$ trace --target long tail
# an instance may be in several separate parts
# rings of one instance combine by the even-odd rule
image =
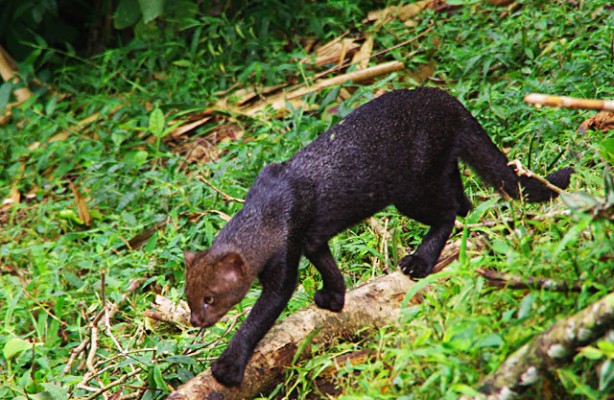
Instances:
[[[558,194],[550,189],[538,180],[524,176],[519,177],[508,163],[508,159],[495,145],[476,119],[466,111],[462,116],[465,128],[461,138],[461,148],[460,158],[467,162],[485,182],[489,184],[499,191],[505,193],[514,198],[520,198],[520,187],[524,198],[530,202],[542,202],[556,197]],[[566,189],[569,184],[571,174],[574,172],[573,168],[564,168],[545,177],[549,182],[562,189]]]

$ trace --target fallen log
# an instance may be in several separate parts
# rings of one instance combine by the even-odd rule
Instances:
[[[614,328],[614,293],[610,293],[602,299],[569,317],[558,321],[548,330],[538,335],[507,358],[496,371],[485,379],[478,391],[485,396],[479,399],[512,399],[518,396],[530,386],[537,382],[546,371],[561,366],[573,358],[581,346],[586,346],[604,336],[606,332]]]
[[[399,313],[406,294],[416,283],[398,270],[390,274],[372,280],[346,294],[346,303],[342,312],[336,313],[320,309],[313,305],[293,314],[274,326],[257,347],[247,367],[243,384],[237,388],[228,388],[218,383],[208,370],[200,374],[182,385],[169,395],[168,400],[197,400],[208,399],[213,400],[248,399],[270,390],[283,380],[285,369],[292,364],[297,352],[301,348],[302,356],[309,356],[311,344],[326,344],[339,337],[346,337],[359,330],[370,327],[378,327],[393,323],[398,320]],[[450,263],[450,259],[458,256],[460,242],[455,242],[444,249],[436,270]],[[481,242],[476,240],[471,247],[479,250]],[[418,295],[408,301],[417,302]]]

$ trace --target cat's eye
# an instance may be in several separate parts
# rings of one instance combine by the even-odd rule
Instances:
[[[215,302],[215,298],[212,296],[205,296],[204,299],[204,303],[208,305],[213,305]]]

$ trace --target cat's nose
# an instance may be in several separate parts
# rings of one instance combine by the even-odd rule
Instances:
[[[190,318],[190,322],[193,326],[198,327],[200,326],[200,322],[197,317],[193,314],[191,314]]]

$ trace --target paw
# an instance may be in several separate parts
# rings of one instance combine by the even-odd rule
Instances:
[[[226,357],[222,354],[212,365],[212,373],[218,382],[228,387],[239,386],[242,382],[245,369],[245,365],[238,360],[230,357]]]
[[[315,302],[319,308],[326,309],[331,311],[338,312],[343,309],[344,304],[345,292],[337,292],[325,289],[321,289],[315,292],[314,299]]]
[[[433,267],[426,262],[421,258],[417,256],[413,255],[408,255],[399,261],[399,266],[403,273],[407,275],[413,279],[418,279],[423,278],[429,275],[432,271]]]

